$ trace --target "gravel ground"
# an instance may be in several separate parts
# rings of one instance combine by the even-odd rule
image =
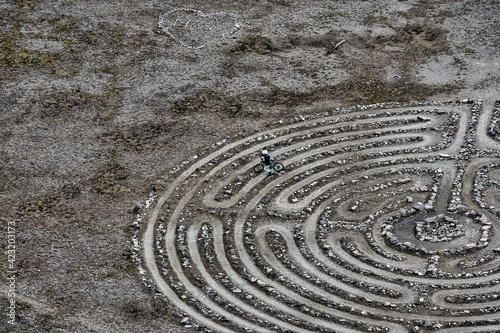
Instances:
[[[247,1],[29,1],[0,1],[0,222],[2,251],[0,291],[0,327],[13,332],[188,332],[170,310],[142,284],[130,255],[130,225],[135,219],[138,205],[165,187],[163,178],[173,167],[217,141],[282,119],[344,106],[392,101],[482,99],[486,110],[491,110],[500,88],[499,62],[500,6],[497,1],[428,1],[408,0],[311,2],[287,0]],[[15,273],[9,273],[7,235],[15,234]],[[8,323],[9,290],[15,286],[15,325]],[[332,45],[344,40],[343,44],[327,55]]]

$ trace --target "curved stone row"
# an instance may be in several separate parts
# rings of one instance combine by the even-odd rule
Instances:
[[[486,133],[476,133],[482,103],[447,102],[414,102],[406,104],[393,103],[338,109],[325,113],[299,116],[289,121],[270,124],[268,129],[250,134],[240,133],[234,137],[215,143],[178,167],[165,180],[167,188],[154,207],[146,210],[133,225],[133,254],[144,282],[169,304],[182,325],[204,331],[229,332],[406,332],[417,327],[431,331],[465,329],[473,324],[488,327],[500,325],[498,300],[481,295],[480,287],[496,292],[500,283],[499,240],[489,235],[498,233],[499,217],[492,196],[499,182],[496,172],[500,157],[498,150],[478,145],[477,138]],[[417,236],[421,221],[429,223],[427,233],[440,232],[441,223],[433,231],[431,222],[461,222],[463,232],[435,243]],[[285,171],[270,176],[252,171],[263,148],[286,166]],[[463,302],[467,293],[474,302]]]
[[[493,138],[498,141],[500,141],[500,101],[496,101],[490,125],[488,129],[488,135],[489,135]]]

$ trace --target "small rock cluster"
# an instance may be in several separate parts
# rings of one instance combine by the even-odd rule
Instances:
[[[459,221],[452,218],[448,216],[442,215],[430,217],[422,221],[417,222],[415,229],[415,235],[418,240],[422,241],[437,242],[441,242],[450,241],[458,237],[465,235],[465,231]]]

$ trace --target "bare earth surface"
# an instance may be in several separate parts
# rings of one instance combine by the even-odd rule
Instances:
[[[0,332],[500,332],[500,103],[500,4],[496,1],[290,1],[0,1]],[[267,177],[252,170],[264,148],[286,168]]]

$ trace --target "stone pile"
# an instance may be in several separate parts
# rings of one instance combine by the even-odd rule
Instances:
[[[442,215],[430,217],[422,221],[417,222],[415,229],[415,235],[418,240],[422,241],[437,242],[441,242],[450,241],[458,237],[465,235],[465,231],[459,221],[452,218],[448,216]]]

